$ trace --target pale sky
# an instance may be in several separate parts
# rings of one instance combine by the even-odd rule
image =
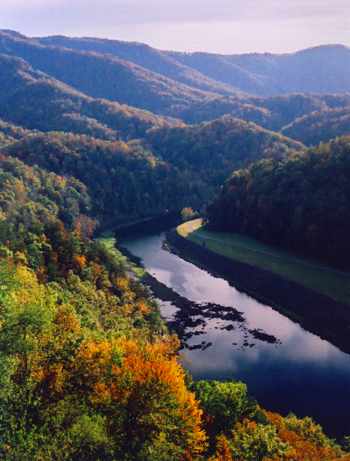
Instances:
[[[144,42],[161,49],[168,49],[186,51],[206,51],[226,53],[257,52],[287,52],[321,44],[338,43],[350,46],[350,0],[0,0],[0,28],[14,29],[26,35],[37,36],[59,34],[74,36],[92,36]]]

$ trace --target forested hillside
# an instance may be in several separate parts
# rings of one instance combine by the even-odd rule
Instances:
[[[19,57],[25,60],[33,67],[52,76],[57,79],[94,98],[104,98],[126,104],[150,110],[157,113],[171,113],[172,108],[188,106],[190,103],[213,95],[190,87],[155,73],[135,64],[113,56],[72,50],[64,48],[45,46],[32,39],[15,36],[7,32],[0,32],[0,53]]]
[[[238,55],[222,55],[210,53],[183,53],[157,50],[144,44],[92,38],[72,38],[61,36],[38,38],[41,44],[60,46],[78,50],[91,51],[110,54],[135,63],[141,66],[196,88],[217,93],[227,94],[231,91],[242,92],[262,96],[270,96],[289,93],[338,93],[350,91],[350,80],[348,76],[350,67],[350,49],[344,46],[338,45],[321,46],[300,51],[295,53],[276,55],[268,53],[262,54],[257,53]]]
[[[297,139],[308,145],[316,145],[321,142],[326,142],[336,137],[350,134],[350,107],[346,107],[330,110],[326,110],[314,112],[308,115],[298,118],[293,122],[283,128],[282,133],[292,138]]]
[[[143,136],[148,129],[155,126],[160,127],[180,123],[173,120],[157,116],[151,113],[110,101],[92,98],[43,73],[33,69],[30,65],[21,59],[0,54],[0,117],[30,129],[37,129],[42,131],[59,130],[85,134],[106,139],[128,139]]]
[[[174,129],[154,129],[149,132],[145,141],[107,141],[86,136],[59,132],[43,133],[29,132],[4,146],[4,152],[8,155],[18,158],[30,165],[37,165],[46,170],[57,174],[76,178],[85,185],[94,201],[94,214],[101,223],[119,224],[168,212],[177,212],[188,205],[198,209],[213,198],[221,184],[234,168],[242,167],[257,159],[266,158],[283,158],[290,149],[300,150],[304,147],[296,142],[243,121],[227,117],[210,123],[191,127]]]
[[[126,42],[114,40],[91,38],[73,38],[61,36],[51,36],[37,39],[41,44],[64,47],[76,50],[112,55],[139,65],[147,69],[187,85],[202,90],[222,94],[231,94],[237,91],[230,86],[212,79],[192,68],[183,64],[165,52],[153,48],[145,44],[134,42]]]
[[[174,114],[188,123],[199,123],[203,121],[209,121],[227,114],[247,121],[251,121],[268,129],[279,131],[287,125],[299,120],[300,117],[308,115],[317,112],[335,109],[349,108],[350,104],[350,94],[327,95],[315,94],[307,94],[298,93],[288,95],[278,96],[267,98],[258,98],[249,96],[229,97],[221,97],[202,101]]]
[[[191,192],[193,185],[189,182],[185,182],[178,169],[160,160],[136,141],[128,144],[118,141],[113,142],[100,140],[82,135],[57,133],[32,135],[22,140],[7,146],[5,150],[6,154],[19,158],[31,165],[38,165],[47,171],[51,171],[57,174],[76,178],[84,183],[94,201],[94,215],[103,222],[107,221],[116,224],[163,213],[168,209],[175,211],[180,209],[196,194]]]
[[[107,139],[143,137],[148,129],[154,126],[167,126],[181,123],[136,108],[147,109],[166,116],[176,117],[187,123],[198,123],[212,120],[227,114],[246,120],[276,131],[298,124],[301,117],[320,112],[348,107],[350,102],[345,76],[340,80],[334,72],[338,61],[348,62],[347,49],[339,48],[323,48],[305,51],[313,65],[322,65],[326,78],[329,64],[335,62],[332,68],[334,88],[319,88],[316,84],[311,93],[301,93],[309,90],[297,85],[288,91],[281,88],[270,93],[284,96],[263,97],[265,92],[242,92],[238,81],[231,84],[212,79],[181,61],[198,62],[196,55],[182,55],[159,51],[142,44],[95,39],[72,39],[64,37],[49,37],[42,39],[34,39],[9,31],[0,31],[0,98],[2,102],[0,116],[17,124],[44,131],[55,130],[70,131]],[[270,80],[260,74],[253,77],[248,72],[259,62],[262,67],[259,72],[267,71],[272,61],[277,60],[269,71],[277,74],[268,78],[281,78],[280,72],[286,67],[290,79],[297,78],[299,70],[305,72],[308,66],[301,66],[303,53],[275,57],[269,56],[270,64],[264,67],[263,63],[266,58],[252,55],[236,57],[208,55],[204,54],[209,66],[218,70],[223,62],[230,63],[224,74],[235,79],[231,61],[239,60],[239,71],[257,83],[261,78],[264,84]],[[293,138],[301,140],[308,139],[296,130],[292,130]],[[284,94],[291,91],[297,94]],[[340,127],[340,134],[345,134]]]
[[[8,144],[12,143],[25,137],[31,134],[31,131],[4,121],[4,120],[0,119],[0,148]]]
[[[108,460],[137,461],[174,460],[209,460],[213,461],[241,459],[302,460],[307,452],[311,461],[348,460],[345,450],[324,435],[321,428],[308,418],[299,419],[292,415],[285,418],[265,411],[250,398],[244,384],[231,382],[192,382],[180,365],[177,352],[179,345],[175,337],[169,335],[148,292],[137,279],[137,272],[117,251],[108,249],[103,242],[90,240],[95,224],[90,213],[95,206],[86,189],[79,181],[58,176],[37,167],[29,167],[2,154],[0,158],[0,277],[1,283],[0,306],[0,415],[0,455],[5,461],[32,460],[37,461]]]
[[[221,193],[208,209],[209,224],[212,228],[249,235],[268,243],[282,247],[315,258],[344,269],[349,269],[350,246],[348,237],[350,230],[350,182],[350,137],[343,137],[300,154],[295,154],[282,161],[265,160],[251,165],[248,169],[235,171],[225,185]]]
[[[192,126],[164,129],[155,129],[148,132],[147,140],[155,154],[165,161],[177,166],[183,172],[189,172],[200,181],[206,184],[208,188],[217,188],[227,177],[231,170],[250,164],[250,162],[264,158],[273,158],[280,159],[286,156],[288,150],[303,150],[303,145],[276,133],[264,129],[254,124],[228,116],[216,120]]]

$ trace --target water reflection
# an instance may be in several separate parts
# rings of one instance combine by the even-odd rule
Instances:
[[[230,286],[224,279],[217,278],[163,249],[164,234],[137,238],[122,244],[131,252],[142,259],[147,270],[156,279],[179,295],[179,300],[161,302],[162,313],[166,319],[176,325],[178,333],[183,337],[185,346],[182,352],[183,362],[195,378],[240,379],[247,383],[251,392],[264,405],[273,410],[287,413],[292,410],[299,415],[312,415],[326,427],[329,432],[335,435],[350,433],[349,415],[350,409],[350,356],[340,351],[330,343],[306,331],[300,326],[269,307]]]

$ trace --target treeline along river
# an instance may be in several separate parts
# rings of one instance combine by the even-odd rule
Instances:
[[[322,425],[330,435],[338,437],[350,433],[350,355],[343,352],[330,343],[307,331],[269,306],[238,290],[224,279],[217,277],[167,250],[165,233],[157,233],[150,235],[136,236],[121,243],[130,254],[140,259],[148,274],[145,279],[159,302],[162,314],[172,329],[177,332],[182,341],[182,361],[196,379],[241,380],[248,384],[250,393],[267,409],[285,414],[292,411],[299,416],[311,416]]]

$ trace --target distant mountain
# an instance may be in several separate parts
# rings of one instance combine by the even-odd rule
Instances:
[[[46,73],[55,78],[94,98],[103,98],[164,114],[171,113],[174,108],[185,107],[198,100],[214,96],[214,94],[204,92],[190,87],[148,70],[129,61],[126,61],[114,56],[89,52],[76,51],[65,48],[41,45],[37,40],[15,36],[7,32],[0,32],[0,53],[19,57],[25,60],[34,68]]]
[[[241,92],[261,96],[272,96],[290,93],[331,93],[350,92],[350,48],[340,45],[329,45],[310,48],[293,53],[276,55],[267,53],[261,54],[224,55],[201,52],[193,53],[183,53],[157,50],[147,45],[140,43],[92,38],[72,38],[61,36],[37,38],[41,44],[60,46],[83,51],[91,51],[110,54],[137,64],[147,69],[188,85],[203,90],[221,94],[228,94],[234,92]]]
[[[337,108],[350,107],[350,94],[329,94],[325,95],[317,94],[300,94],[300,93],[267,98],[253,97],[221,97],[193,104],[190,108],[180,111],[176,115],[188,123],[198,123],[218,118],[226,114],[249,121],[251,121],[266,128],[278,131],[288,124],[294,121],[295,119],[313,112]]]
[[[195,69],[211,78],[227,84],[244,92],[265,97],[289,93],[303,92],[318,93],[337,93],[350,91],[350,48],[340,45],[327,45],[303,50],[295,53],[276,55],[267,53],[262,54],[223,55],[206,53],[186,53],[168,52],[170,56],[184,64]]]
[[[175,121],[157,116],[151,113],[109,101],[93,99],[44,73],[34,69],[23,59],[0,54],[0,116],[6,120],[30,129],[37,129],[43,131],[59,130],[85,134],[106,139],[127,139],[143,136],[148,129],[152,127],[170,126],[179,123]]]
[[[350,106],[344,108],[314,112],[308,115],[302,116],[283,128],[282,133],[293,138],[301,141],[307,145],[316,145],[322,142],[326,142],[339,136],[350,135]]]
[[[0,31],[0,53],[23,58],[35,71],[40,71],[82,93],[93,98],[102,98],[165,115],[181,118],[189,124],[212,120],[226,114],[252,121],[270,129],[278,130],[302,116],[317,111],[344,106],[350,104],[350,49],[339,45],[313,48],[294,53],[280,55],[266,54],[222,55],[207,53],[182,53],[157,50],[145,44],[93,38],[72,38],[61,36],[38,38],[29,38],[12,31]]]
[[[167,53],[156,49],[142,43],[83,37],[85,38],[73,38],[62,36],[50,36],[52,37],[35,38],[38,42],[44,45],[57,46],[81,51],[94,52],[101,54],[108,54],[131,62],[164,76],[197,89],[226,95],[236,93],[237,90],[228,85],[210,78],[196,70],[178,61]]]

